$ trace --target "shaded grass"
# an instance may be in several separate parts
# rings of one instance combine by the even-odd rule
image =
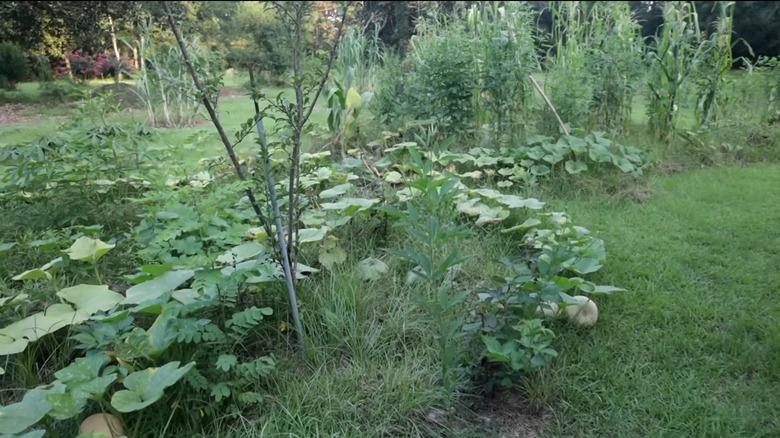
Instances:
[[[615,203],[596,198],[559,201],[554,203],[570,212],[576,222],[589,228],[607,242],[608,260],[596,281],[626,287],[630,292],[598,300],[601,307],[600,323],[590,331],[575,333],[566,329],[558,342],[562,354],[551,372],[537,384],[548,397],[561,397],[556,416],[548,432],[549,436],[778,436],[780,424],[775,414],[780,398],[780,306],[774,298],[780,285],[780,273],[777,268],[780,239],[775,227],[780,219],[780,169],[774,165],[749,168],[718,168],[658,179],[652,185],[659,195],[648,204]]]

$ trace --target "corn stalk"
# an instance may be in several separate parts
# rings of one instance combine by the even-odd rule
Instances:
[[[719,114],[719,100],[723,87],[727,81],[727,73],[733,67],[732,44],[733,25],[735,2],[716,2],[719,11],[719,18],[716,22],[715,30],[706,42],[710,47],[709,57],[705,59],[701,66],[698,84],[698,96],[695,114],[697,125],[701,127],[715,122]]]
[[[650,131],[661,140],[668,142],[673,138],[679,113],[679,103],[682,87],[710,54],[713,46],[702,37],[698,22],[698,16],[692,3],[675,1],[665,3],[663,14],[664,20],[660,36],[654,35],[655,49],[651,54],[651,66],[648,79],[649,99],[648,112]]]

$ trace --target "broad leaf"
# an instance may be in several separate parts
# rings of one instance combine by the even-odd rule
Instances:
[[[358,263],[358,271],[361,278],[365,281],[372,281],[380,279],[385,274],[389,273],[389,267],[383,262],[375,258],[367,258]]]
[[[318,259],[322,266],[331,271],[335,265],[340,264],[346,261],[347,255],[345,251],[337,245],[338,239],[333,236],[328,236],[328,237],[320,248],[320,253]]]
[[[155,300],[164,294],[170,292],[194,276],[194,271],[190,270],[180,270],[178,271],[169,271],[154,279],[134,286],[128,289],[126,293],[126,297],[121,304],[139,304]]]
[[[321,204],[321,208],[325,210],[338,210],[347,215],[353,215],[358,212],[367,210],[380,201],[377,199],[353,198],[344,198],[339,201],[332,203],[325,203]]]
[[[346,194],[354,186],[350,183],[344,183],[323,191],[318,194],[320,199],[325,199],[337,197]]]
[[[502,195],[498,197],[497,196],[496,201],[510,208],[517,208],[540,209],[544,207],[545,203],[533,198],[522,198],[518,196],[512,195]]]
[[[586,163],[579,161],[568,160],[565,164],[565,168],[568,173],[573,174],[578,174],[584,171],[587,171],[588,167]]]
[[[403,175],[400,173],[396,171],[392,171],[387,173],[384,177],[385,181],[389,183],[394,184],[401,183],[403,180]]]
[[[127,413],[143,409],[160,399],[164,394],[165,388],[173,385],[185,375],[196,364],[192,362],[179,369],[179,361],[175,361],[158,368],[150,368],[130,374],[124,380],[124,385],[127,389],[116,392],[111,399],[111,405],[120,412]]]
[[[91,285],[83,284],[63,289],[55,294],[65,300],[76,305],[77,309],[84,312],[90,316],[99,311],[108,311],[121,302],[125,298],[120,294],[109,290],[108,286],[104,285]]]
[[[30,343],[28,340],[23,338],[17,339],[11,336],[0,334],[0,356],[4,355],[8,355],[17,354],[25,350],[26,346]]]
[[[0,255],[1,255],[7,252],[17,244],[15,242],[11,242],[9,243],[0,243]]]
[[[541,221],[536,218],[529,218],[521,224],[513,226],[513,227],[505,229],[500,232],[504,233],[508,233],[519,230],[521,231],[525,231],[536,226],[541,225]]]
[[[49,415],[57,419],[67,419],[78,415],[83,409],[89,399],[94,399],[103,394],[111,383],[118,377],[115,373],[100,377],[101,368],[108,362],[108,357],[103,354],[95,354],[82,358],[78,358],[69,366],[59,371],[55,375],[59,381],[67,386],[67,392],[62,394],[51,394],[47,396],[47,401],[51,404],[52,408]]]
[[[29,270],[15,276],[11,279],[18,281],[22,280],[43,279],[51,279],[52,275],[48,272],[39,268]]]
[[[46,387],[40,387],[28,391],[20,402],[8,405],[0,408],[0,431],[9,434],[18,434],[40,421],[51,409],[51,405],[46,401],[46,396],[50,394],[62,394],[65,390],[65,385],[56,381],[53,385]]]
[[[329,230],[329,227],[322,227],[320,228],[310,228],[300,229],[298,232],[298,239],[300,243],[305,243],[316,242],[320,241],[325,238],[326,235]]]
[[[19,321],[15,322],[0,330],[0,335],[6,336],[16,339],[25,338],[30,341],[34,341],[47,334],[69,325],[81,323],[89,317],[85,312],[76,312],[70,305],[58,303],[50,306],[44,311],[29,316]]]
[[[217,257],[216,261],[225,264],[234,264],[257,256],[260,254],[265,252],[265,246],[255,242],[249,242],[237,246]]]
[[[114,245],[110,245],[98,239],[94,239],[84,236],[82,236],[75,241],[65,252],[69,255],[70,259],[95,263],[104,255],[113,248],[116,246]]]

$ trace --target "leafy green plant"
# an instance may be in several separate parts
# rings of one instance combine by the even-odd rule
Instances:
[[[385,209],[398,218],[395,225],[402,228],[409,236],[408,245],[395,252],[403,259],[415,265],[409,274],[408,282],[414,284],[421,279],[425,285],[419,298],[420,304],[430,320],[438,345],[441,363],[441,383],[450,400],[463,385],[462,352],[462,330],[463,318],[457,316],[459,307],[470,293],[466,292],[455,292],[446,278],[465,260],[455,251],[446,251],[445,242],[468,236],[466,231],[455,225],[453,220],[455,212],[453,205],[454,200],[461,192],[458,179],[453,177],[436,178],[430,175],[432,168],[429,162],[418,168],[423,173],[414,180],[407,183],[407,187],[418,191],[420,195],[407,202],[403,210]],[[417,155],[415,162],[422,163],[421,157]]]
[[[553,16],[552,43],[547,55],[547,74],[544,85],[550,98],[564,122],[576,127],[584,127],[589,124],[591,98],[594,94],[592,72],[588,69],[589,57],[588,48],[593,38],[586,14],[580,2],[550,2],[550,10]],[[557,122],[553,127],[544,130],[551,133],[558,131]],[[548,119],[552,121],[552,113],[545,113]],[[553,126],[551,121],[544,126]]]
[[[15,355],[21,353],[31,342],[71,325],[71,338],[86,355],[55,373],[57,380],[34,391],[57,388],[57,393],[47,393],[40,415],[23,417],[17,412],[28,406],[28,396],[18,405],[6,406],[7,415],[1,420],[13,425],[14,433],[21,432],[47,416],[60,421],[77,416],[95,402],[101,405],[104,397],[110,398],[110,405],[116,412],[129,413],[145,409],[164,397],[172,397],[165,389],[186,376],[187,384],[203,396],[214,398],[215,404],[207,411],[213,415],[223,412],[228,402],[237,407],[231,412],[240,412],[239,406],[258,402],[263,398],[250,387],[273,371],[276,362],[270,356],[257,354],[257,348],[237,349],[237,345],[247,345],[257,337],[251,333],[273,312],[271,308],[239,305],[239,296],[248,286],[278,281],[280,270],[273,266],[262,245],[250,242],[234,247],[218,257],[212,265],[195,270],[173,269],[171,265],[150,265],[142,267],[138,274],[125,277],[132,285],[123,296],[102,285],[82,284],[60,290],[57,295],[64,303],[51,305],[43,312],[30,315],[0,330],[0,346],[3,354]],[[70,259],[95,264],[112,246],[95,239],[80,237],[66,252]],[[193,361],[182,367],[177,357],[186,357]],[[39,271],[46,274],[52,269],[43,267]],[[208,342],[211,348],[205,349],[199,344]],[[22,364],[11,361],[14,370]],[[28,273],[25,278],[37,278]]]
[[[30,74],[30,69],[22,49],[18,46],[9,42],[2,42],[0,45],[0,88],[4,89],[13,90],[16,88],[16,84],[21,81],[28,78]]]
[[[593,82],[593,89],[591,126],[612,131],[626,131],[630,118],[633,99],[645,70],[643,60],[644,50],[641,34],[641,26],[633,15],[629,5],[624,2],[613,2],[601,3],[597,2],[590,5],[589,22],[593,36],[593,42],[589,45],[588,58],[588,66]]]
[[[490,125],[493,137],[502,145],[516,139],[517,134],[525,133],[530,126],[531,117],[529,76],[538,70],[538,62],[534,45],[533,31],[534,27],[532,14],[527,5],[517,2],[510,2],[500,6],[496,3],[473,5],[466,16],[474,47],[473,54],[477,59],[475,63],[475,74],[479,79],[479,93],[475,94],[477,111],[479,115],[478,126]]]
[[[333,79],[334,85],[329,91],[327,97],[327,104],[329,109],[327,121],[328,129],[333,137],[331,141],[332,145],[340,147],[333,152],[342,151],[359,135],[359,118],[361,111],[370,101],[373,95],[372,93],[367,91],[361,94],[355,88],[350,86],[352,79],[352,74],[350,70],[344,83],[337,80]]]
[[[578,302],[569,294],[576,290],[587,294],[610,293],[623,290],[612,286],[597,285],[580,277],[598,271],[601,267],[606,255],[602,241],[591,236],[587,229],[573,224],[566,214],[554,212],[540,214],[527,220],[523,223],[503,230],[506,233],[523,233],[521,255],[504,258],[504,262],[513,272],[513,276],[497,279],[499,285],[477,294],[482,306],[479,310],[479,318],[466,326],[467,330],[481,334],[481,342],[474,347],[488,362],[487,370],[479,370],[476,374],[487,375],[485,383],[489,390],[496,385],[511,386],[514,380],[523,372],[544,366],[558,355],[552,347],[553,332],[543,326],[538,314],[540,307],[547,314],[555,315],[558,309]]]
[[[413,112],[412,117],[416,119],[436,119],[442,128],[454,132],[463,133],[475,130],[475,116],[473,96],[477,89],[478,80],[474,75],[475,58],[473,54],[473,48],[467,36],[457,26],[448,26],[434,20],[421,20],[418,24],[418,34],[411,39],[411,51],[406,57],[412,64],[412,71],[406,96],[410,101],[410,108]]]

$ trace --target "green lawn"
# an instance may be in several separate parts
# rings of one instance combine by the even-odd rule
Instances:
[[[558,396],[556,414],[547,432],[551,436],[578,436],[609,437],[780,436],[780,420],[776,414],[780,401],[780,302],[776,298],[780,288],[780,190],[780,166],[765,166],[746,168],[717,168],[655,179],[656,197],[646,204],[615,203],[596,198],[554,202],[571,213],[575,221],[587,227],[606,241],[608,260],[598,279],[601,283],[621,285],[630,291],[600,301],[600,322],[590,331],[562,335],[560,359],[539,386],[547,386],[548,395]]]

